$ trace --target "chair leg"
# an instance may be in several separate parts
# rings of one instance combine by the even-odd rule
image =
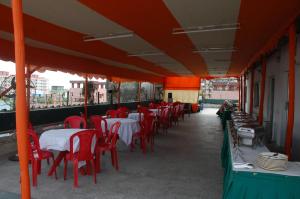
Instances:
[[[37,160],[33,160],[31,161],[32,167],[32,183],[35,188],[37,185],[37,174],[38,170],[37,172],[38,169],[37,164]]]
[[[42,165],[41,160],[36,160],[37,162],[37,169],[38,167],[37,174],[40,175],[41,173],[41,163]]]
[[[117,150],[115,149],[114,148],[114,153],[115,167],[117,171],[119,171],[119,167],[118,158]]]
[[[74,187],[78,187],[78,160],[73,160],[73,168],[74,182]]]
[[[65,156],[64,161],[64,180],[68,179],[67,178],[67,169],[68,161]]]

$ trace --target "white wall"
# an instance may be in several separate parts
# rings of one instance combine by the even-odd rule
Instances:
[[[266,85],[266,92],[265,99],[267,105],[270,103],[270,86],[271,78],[275,78],[274,108],[273,117],[273,140],[280,146],[284,146],[285,140],[285,136],[287,125],[287,114],[288,92],[288,46],[285,46],[277,52],[271,56],[267,62]],[[267,114],[267,120],[271,120],[268,117],[269,110],[269,106],[267,106],[265,108],[264,114]]]
[[[276,143],[278,145],[283,147],[285,144],[285,137],[287,128],[288,100],[288,79],[289,59],[288,57],[289,53],[288,49],[288,45],[286,45],[273,54],[272,56],[268,58],[267,63],[265,91],[264,106],[264,121],[270,121],[270,101],[271,79],[274,78],[275,80],[274,102],[273,123],[273,139]],[[295,83],[296,87],[295,94],[296,92],[295,101],[295,116],[293,138],[293,159],[299,161],[300,161],[300,36],[298,35],[296,58],[296,72],[295,77],[296,81]],[[246,83],[247,87],[247,91],[246,112],[250,113],[249,112],[250,108],[250,87],[251,73],[248,73]],[[261,76],[261,65],[255,71],[254,82],[260,82]],[[259,107],[254,107],[253,111],[253,115],[257,116],[259,111]]]
[[[299,114],[300,110],[300,36],[298,36],[296,56],[296,71],[295,76],[296,74],[295,83],[295,119],[294,123],[293,142],[293,151],[292,149],[293,157],[294,159],[300,161],[300,112]]]

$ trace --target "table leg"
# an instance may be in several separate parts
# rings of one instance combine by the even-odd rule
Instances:
[[[56,159],[55,160],[48,173],[48,176],[52,176],[55,170],[59,165],[66,153],[67,152],[60,152]]]

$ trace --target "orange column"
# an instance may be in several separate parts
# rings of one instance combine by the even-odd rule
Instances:
[[[87,106],[88,92],[88,77],[86,73],[85,80],[85,86],[84,101],[84,107],[85,115],[85,119],[87,122],[88,113]]]
[[[250,105],[250,111],[249,111],[251,115],[253,112],[253,104],[254,98],[253,100],[254,96],[254,80],[255,72],[254,68],[251,69],[251,73],[250,88],[250,103],[249,101]]]
[[[263,119],[264,103],[265,90],[266,74],[266,61],[264,57],[262,60],[261,80],[260,90],[260,94],[259,111],[258,120],[260,125],[264,124],[263,123]]]
[[[285,152],[288,156],[290,160],[292,155],[291,153],[293,136],[294,118],[294,109],[295,89],[295,62],[296,42],[296,34],[295,25],[291,25],[289,29],[289,83],[288,90],[289,96],[288,117],[288,122],[286,135],[285,146]]]
[[[12,0],[12,11],[13,19],[14,37],[15,51],[16,73],[16,124],[17,140],[19,160],[20,167],[21,187],[21,199],[30,199],[31,194],[30,191],[30,181],[28,167],[28,138],[27,134],[28,120],[28,116],[26,102],[26,97],[25,74],[25,47],[24,43],[23,22],[22,4],[22,0]]]

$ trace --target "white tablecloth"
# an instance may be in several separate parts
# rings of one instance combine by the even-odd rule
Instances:
[[[139,113],[129,113],[128,116],[129,119],[132,119],[138,121],[140,120]],[[141,114],[142,119],[143,118],[143,114]]]
[[[127,118],[108,118],[110,119],[106,119],[108,126],[108,131],[112,125],[118,121],[122,122],[121,123],[118,133],[120,138],[126,145],[130,145],[132,140],[132,135],[135,133],[140,131],[140,126],[137,120],[135,120]],[[104,123],[102,123],[102,127],[104,131]]]
[[[48,130],[42,133],[39,140],[41,149],[49,150],[64,151],[70,151],[70,138],[73,134],[86,129],[51,129],[53,130]],[[78,137],[77,140],[75,137],[73,147],[74,151],[78,151],[79,147],[79,141]],[[92,152],[95,146],[95,145],[96,137],[92,144],[91,148]]]

